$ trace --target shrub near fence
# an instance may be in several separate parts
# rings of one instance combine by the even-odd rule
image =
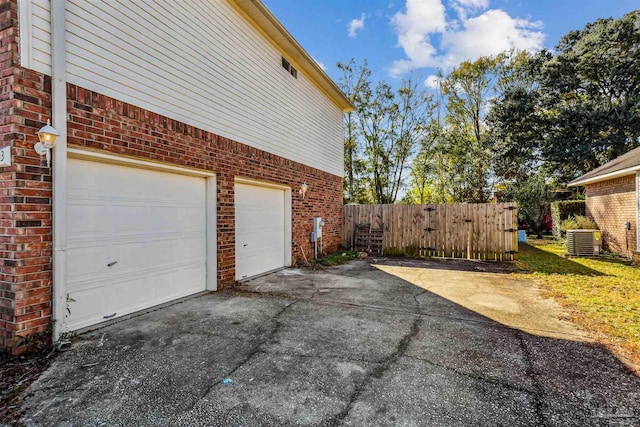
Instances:
[[[517,205],[513,203],[493,203],[487,204],[410,205],[373,204],[369,205],[344,205],[344,227],[343,244],[346,249],[355,248],[356,230],[358,225],[368,224],[372,229],[383,229],[382,244],[384,254],[414,256],[493,260],[513,260],[518,249],[517,236]]]
[[[585,201],[581,200],[569,200],[567,201],[558,201],[551,203],[551,208],[553,235],[557,239],[562,239],[561,223],[572,216],[585,216]]]

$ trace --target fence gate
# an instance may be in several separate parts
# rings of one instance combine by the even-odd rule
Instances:
[[[394,255],[458,258],[489,260],[513,260],[518,249],[517,234],[517,205],[513,203],[492,203],[484,204],[383,205],[379,204],[363,205],[344,205],[343,246],[354,250],[356,226],[368,224],[372,228],[383,228],[383,254]]]

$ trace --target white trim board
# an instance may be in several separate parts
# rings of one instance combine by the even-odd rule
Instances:
[[[71,148],[67,149],[69,157],[115,164],[128,165],[134,167],[138,167],[146,169],[164,171],[193,176],[208,177],[214,177],[216,173],[204,170],[187,168],[159,162],[154,162],[136,158],[122,156],[100,152]]]
[[[571,187],[582,186],[590,184],[630,175],[640,170],[640,166],[634,166],[632,167],[613,172],[585,179],[573,181],[567,185]]]
[[[250,185],[272,188],[276,189],[287,190],[291,191],[291,187],[287,185],[280,184],[257,180],[249,178],[239,177],[234,177],[234,183]]]

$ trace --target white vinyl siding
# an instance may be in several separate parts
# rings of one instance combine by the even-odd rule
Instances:
[[[286,158],[341,176],[343,167],[342,128],[342,111],[299,70],[297,80],[281,67],[281,52],[252,26],[225,0],[197,0],[186,2],[141,0],[137,1],[103,1],[67,0],[67,77],[69,82]],[[31,0],[32,20],[30,65],[35,71],[50,74],[50,51],[49,2],[45,0]]]

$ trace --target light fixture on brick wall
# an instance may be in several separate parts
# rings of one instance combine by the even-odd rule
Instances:
[[[61,134],[50,124],[50,120],[48,120],[46,125],[41,128],[37,133],[39,138],[39,142],[35,144],[34,148],[37,154],[41,156],[46,155],[47,167],[50,167],[51,157],[51,150],[55,145],[57,136]]]
[[[300,188],[299,191],[299,193],[302,197],[304,200],[307,190],[308,192],[308,187],[306,183],[303,183]]]

